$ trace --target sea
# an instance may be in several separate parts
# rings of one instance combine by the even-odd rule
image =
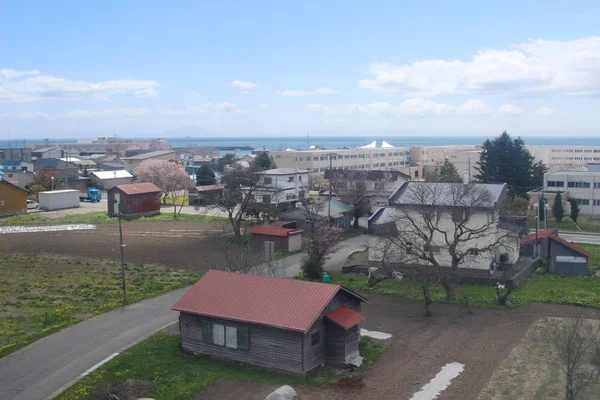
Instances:
[[[175,148],[194,146],[241,148],[247,146],[255,149],[276,150],[284,150],[290,148],[300,150],[304,150],[314,145],[330,149],[348,148],[359,147],[376,141],[379,148],[383,141],[397,147],[447,145],[464,144],[480,144],[493,137],[477,136],[345,136],[277,136],[257,136],[253,137],[205,137],[165,138]],[[600,145],[600,137],[593,138],[587,137],[534,136],[521,138],[529,145],[544,145],[553,146],[567,145],[596,146]],[[22,140],[0,140],[0,148],[19,147],[35,144],[44,144],[44,139],[27,139],[26,141]],[[76,138],[50,139],[50,145],[77,143]],[[249,153],[249,151],[235,150],[238,155]],[[223,150],[222,153],[233,152],[230,150]]]

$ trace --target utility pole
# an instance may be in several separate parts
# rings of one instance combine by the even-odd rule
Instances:
[[[329,167],[330,172],[329,187],[329,191],[328,212],[328,220],[330,220],[331,210],[332,190],[333,171],[332,166],[332,162],[333,156],[338,156],[338,154],[336,153],[329,153]]]
[[[122,230],[122,217],[119,203],[119,209],[118,216],[119,226],[120,248],[121,267],[122,277],[123,304],[124,308],[127,304],[126,281],[125,275],[124,258],[124,248]],[[118,203],[116,199],[114,203]]]

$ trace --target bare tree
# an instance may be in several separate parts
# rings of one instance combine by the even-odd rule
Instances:
[[[256,215],[256,210],[260,210],[264,206],[270,206],[270,200],[273,195],[277,195],[276,188],[267,188],[261,176],[256,174],[254,169],[242,169],[240,168],[229,171],[222,176],[221,183],[224,187],[222,197],[212,206],[226,212],[236,238],[241,238],[241,228],[243,217],[249,214]]]
[[[553,319],[544,329],[542,336],[544,342],[550,345],[554,351],[556,356],[555,362],[564,374],[566,379],[565,390],[565,400],[575,400],[582,390],[589,386],[597,384],[600,378],[600,326],[597,320],[586,320],[579,315],[565,320]]]
[[[349,180],[334,180],[332,183],[333,191],[338,198],[343,202],[354,207],[354,228],[359,228],[359,218],[364,215],[365,207],[370,204],[369,198],[365,183],[361,181]]]
[[[459,268],[469,256],[485,257],[490,260],[490,264],[494,261],[497,251],[508,245],[511,240],[516,240],[514,234],[498,227],[500,220],[500,211],[496,206],[489,190],[479,185],[474,184],[413,182],[402,192],[400,203],[394,207],[396,213],[389,217],[387,223],[392,225],[392,229],[374,229],[374,233],[383,236],[392,242],[397,247],[398,261],[404,265],[417,265],[423,268],[434,268],[433,275],[437,275],[445,289],[448,301],[455,299],[455,282],[458,278]]]
[[[322,214],[324,206],[322,202],[313,201],[306,204],[304,208],[305,227],[303,228],[304,232],[302,247],[304,254],[302,261],[302,269],[303,273],[307,278],[314,279],[321,279],[323,272],[323,266],[333,252],[339,248],[339,238],[342,230],[332,226],[328,218]]]

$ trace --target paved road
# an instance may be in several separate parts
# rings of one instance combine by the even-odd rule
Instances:
[[[578,243],[600,244],[600,235],[586,234],[570,233],[560,232],[559,230],[559,236],[564,239],[571,242]]]
[[[178,313],[171,311],[170,307],[180,298],[187,289],[180,289],[157,297],[134,304],[123,309],[115,310],[80,323],[36,342],[22,350],[0,360],[0,400],[40,400],[48,398],[65,385],[77,378],[88,369],[115,353],[119,352],[154,333],[166,325],[177,320]]]

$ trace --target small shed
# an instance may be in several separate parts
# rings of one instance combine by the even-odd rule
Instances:
[[[221,198],[223,193],[224,185],[220,184],[216,184],[214,185],[207,185],[197,186],[190,191],[189,195],[189,205],[198,205],[209,204]]]
[[[588,275],[588,264],[590,253],[583,249],[555,235],[549,236],[548,251],[548,271],[552,273],[562,274]]]
[[[129,218],[133,218],[149,216],[160,214],[160,196],[161,190],[156,185],[147,182],[145,183],[140,183],[119,185],[115,186],[108,191],[108,212],[109,216],[118,216],[120,212],[123,217]]]
[[[533,233],[525,236],[520,239],[520,255],[525,256],[530,256],[530,257],[535,255],[535,249],[536,239],[539,246],[539,254],[542,259],[546,260],[549,254],[548,249],[549,237],[553,235],[558,236],[558,228],[552,228],[550,229],[542,230],[537,233]]]
[[[5,180],[0,179],[0,216],[5,216],[24,213],[27,213],[27,191]]]
[[[331,225],[346,230],[351,228],[354,214],[354,207],[337,200],[332,200],[323,202],[323,206],[318,209],[317,214],[323,217],[327,217],[329,214]],[[303,228],[306,222],[307,213],[303,208],[297,208],[280,214],[279,215],[279,220],[286,221],[296,221],[299,228]]]
[[[301,250],[302,240],[302,230],[298,229],[294,229],[272,226],[255,226],[250,229],[251,238],[250,243],[253,247],[263,248],[265,242],[274,242],[274,251],[283,250],[290,252],[295,252]]]
[[[243,363],[262,368],[299,375],[303,375],[325,363],[335,365],[360,364],[359,346],[360,336],[359,324],[366,318],[360,314],[361,302],[367,301],[364,297],[339,285],[210,270],[171,308],[180,312],[179,321],[182,348],[193,353]]]

